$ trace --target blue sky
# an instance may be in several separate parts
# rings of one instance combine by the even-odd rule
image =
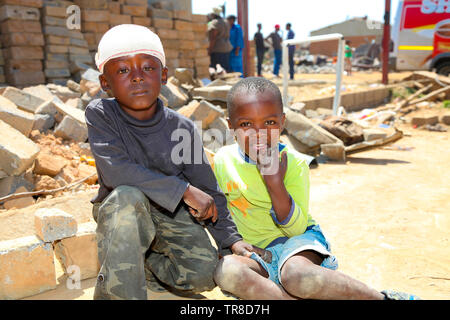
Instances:
[[[283,30],[286,23],[290,22],[296,34],[296,38],[309,36],[309,32],[354,17],[359,17],[367,15],[371,19],[382,22],[384,21],[384,10],[385,0],[279,0],[248,0],[249,4],[249,37],[253,40],[253,35],[256,31],[256,23],[262,23],[263,27],[262,31],[264,35],[268,35],[274,28],[274,24],[280,24]],[[192,12],[198,14],[206,14],[210,12],[213,7],[224,4],[226,5],[226,14],[233,14],[237,15],[237,0],[192,0]],[[396,13],[399,0],[391,0],[391,24]]]

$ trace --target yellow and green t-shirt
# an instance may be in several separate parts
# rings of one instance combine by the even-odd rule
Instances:
[[[308,213],[309,203],[309,168],[304,158],[296,150],[291,150],[285,145],[279,144],[280,154],[286,152],[288,161],[287,170],[284,180],[285,186],[291,198],[291,210],[288,217],[283,221],[278,221],[273,210],[271,199],[264,182],[254,162],[243,153],[237,144],[233,144],[221,148],[214,157],[214,172],[219,185],[226,197],[228,208],[239,232],[245,241],[259,247],[264,248],[277,238],[284,237],[290,237],[304,233],[307,227],[316,224]]]

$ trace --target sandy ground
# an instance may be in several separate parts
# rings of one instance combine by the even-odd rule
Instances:
[[[310,213],[321,226],[332,245],[332,251],[338,258],[340,271],[368,284],[378,290],[391,289],[414,293],[424,299],[450,299],[450,185],[448,177],[450,166],[450,126],[447,132],[432,132],[412,128],[408,123],[399,127],[407,135],[390,147],[413,147],[409,151],[381,148],[349,155],[346,162],[332,162],[322,163],[316,168],[311,169]],[[90,219],[90,199],[96,191],[91,191],[49,200],[27,208],[0,213],[0,241],[33,233],[33,214],[37,206],[53,206],[64,208],[76,216],[80,223]],[[58,273],[59,287],[55,289],[26,299],[92,299],[94,279],[83,280],[81,289],[67,290],[61,269]],[[167,293],[154,293],[149,291],[149,299],[229,299],[217,289],[192,297],[180,297]],[[438,113],[450,113],[449,109],[440,109]]]

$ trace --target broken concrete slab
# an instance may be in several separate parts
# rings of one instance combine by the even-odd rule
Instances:
[[[322,144],[331,144],[341,142],[338,138],[333,135],[326,130],[322,128],[303,115],[301,114],[285,108],[286,120],[285,127],[288,133],[305,145],[311,148],[318,146]]]
[[[35,236],[29,236],[16,239],[4,241],[0,241],[0,284],[0,300],[8,300],[19,299],[56,288],[56,275],[54,263],[54,256],[52,244],[43,242]]]
[[[0,119],[7,123],[19,131],[24,135],[28,137],[33,127],[34,121],[34,116],[32,113],[24,111],[20,109],[11,101],[3,96],[0,96]]]
[[[94,222],[88,222],[79,225],[78,230],[75,236],[63,239],[59,241],[55,242],[55,254],[58,260],[60,261],[65,273],[70,274],[71,266],[77,266],[79,269],[80,280],[96,277],[99,271],[99,266],[97,249],[96,230],[97,224]]]
[[[20,108],[31,113],[35,113],[36,109],[46,101],[39,97],[21,90],[14,87],[7,87],[4,91],[2,95],[11,101]]]
[[[219,101],[226,102],[227,95],[232,86],[230,85],[223,85],[221,86],[211,86],[195,88],[192,91],[192,95],[194,99],[202,99],[210,101],[215,101],[215,100]]]
[[[55,123],[55,117],[49,114],[35,114],[34,117],[34,121],[32,130],[39,130],[40,132],[44,132],[52,128],[54,128],[53,127]]]
[[[73,236],[77,233],[77,222],[72,215],[61,210],[56,208],[41,208],[35,211],[34,217],[35,227],[35,235],[45,242],[50,242]]]
[[[4,171],[8,175],[19,175],[32,165],[40,150],[38,146],[32,141],[26,137],[20,132],[5,122],[0,120],[0,132],[2,133],[0,136],[0,170]]]
[[[75,119],[68,115],[66,115],[61,122],[57,126],[54,131],[55,136],[60,137],[64,139],[71,140],[69,139],[79,142],[85,142],[88,137],[87,126],[80,124],[80,122],[75,120]],[[71,108],[70,106],[66,108]],[[78,110],[82,112],[79,108]]]
[[[202,100],[199,102],[193,99],[189,104],[176,111],[189,118],[195,122],[200,121],[203,129],[207,129],[212,122],[218,118],[224,116],[224,111],[220,108],[205,100]]]
[[[165,97],[167,100],[167,105],[168,107],[177,109],[183,106],[188,102],[189,98],[187,94],[179,87],[173,84],[168,82],[168,83],[162,86],[161,89],[161,95]]]

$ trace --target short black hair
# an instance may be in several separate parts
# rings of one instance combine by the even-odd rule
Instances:
[[[230,15],[226,18],[229,19],[236,20],[236,16],[234,15]]]
[[[269,91],[273,94],[274,98],[278,103],[280,107],[281,112],[283,112],[283,105],[281,92],[277,85],[271,81],[266,79],[262,77],[248,77],[241,80],[232,86],[227,95],[227,105],[228,115],[230,116],[235,106],[234,104],[234,100],[237,95],[242,93],[253,94],[263,93]]]
[[[287,23],[286,26],[287,27],[291,27],[291,23]]]

